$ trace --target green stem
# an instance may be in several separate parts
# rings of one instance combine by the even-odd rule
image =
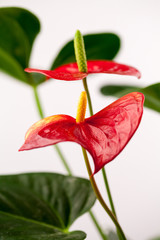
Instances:
[[[62,163],[65,168],[67,172],[70,176],[73,176],[72,172],[60,149],[58,146],[59,145],[54,145],[54,147],[60,158]],[[35,100],[39,114],[41,118],[44,118],[44,116],[40,101],[39,94],[38,96],[37,86],[33,86],[34,96],[35,96]],[[90,209],[89,213],[91,217],[92,220],[97,228],[97,229],[103,240],[108,240],[104,234],[102,229],[98,223],[98,220],[97,222],[96,218],[91,210]]]
[[[91,117],[93,114],[93,109],[90,95],[88,87],[86,78],[84,78],[83,81],[83,85],[87,95],[87,98],[89,107],[90,115]]]
[[[38,109],[38,114],[39,112],[40,118],[42,118],[43,120],[44,116],[41,105],[40,100],[38,95],[37,86],[33,86],[34,95],[35,97],[36,105]]]
[[[104,181],[106,188],[109,200],[112,211],[116,218],[117,218],[117,217],[114,205],[111,193],[108,181],[106,173],[104,168],[102,168],[102,172]]]
[[[111,211],[106,204],[98,188],[94,178],[92,174],[92,172],[89,162],[86,150],[83,147],[82,150],[85,161],[87,169],[91,184],[95,193],[97,197],[97,198],[102,206],[109,216],[115,225],[117,229],[121,236],[121,239],[126,240],[127,240],[120,225],[117,220],[113,213]]]
[[[92,220],[96,226],[103,240],[109,240],[107,236],[106,234],[105,236],[100,226],[95,217],[95,216],[92,211],[89,211],[90,216],[92,219]]]
[[[117,217],[113,201],[110,188],[109,185],[108,178],[107,180],[107,175],[105,169],[106,168],[102,168],[102,173],[105,185],[107,192],[107,193],[109,200],[112,212],[116,218],[117,218]],[[93,110],[92,103],[88,87],[87,83],[87,79],[85,77],[83,80],[83,85],[87,95],[88,104],[89,106],[90,116],[94,115],[93,114]],[[117,229],[117,233],[118,235],[120,240],[121,240],[121,237],[118,230]]]
[[[117,217],[113,201],[110,189],[109,184],[107,177],[107,175],[105,169],[106,168],[102,168],[102,172],[104,181],[106,187],[107,193],[109,200],[109,201],[111,208],[112,212],[116,218],[117,220]],[[119,232],[117,228],[117,234],[120,240],[122,240],[121,234]]]
[[[110,204],[112,211],[115,216],[115,218],[116,216],[117,218],[116,213],[112,197],[109,185],[107,178],[107,175],[104,168],[102,168],[102,172],[104,180],[105,185],[107,192]],[[83,85],[87,95],[87,98],[89,106],[90,116],[94,115],[93,114],[93,109],[90,95],[88,87],[86,78],[84,78],[83,81]]]
[[[86,56],[84,40],[82,35],[80,31],[78,29],[75,34],[74,41],[74,45],[75,55],[79,71],[82,72],[87,72],[87,60]],[[106,175],[105,170],[104,168],[103,170],[103,174],[104,180],[106,187],[107,191],[111,206],[111,210],[112,209],[114,214],[116,219],[115,209],[113,203],[111,194],[109,186]],[[85,77],[83,80],[83,85],[87,95],[88,102],[90,114],[91,117],[93,115],[93,111],[91,99],[87,84],[87,81]],[[119,237],[119,232],[117,229],[117,233]],[[118,238],[121,240],[121,237]]]

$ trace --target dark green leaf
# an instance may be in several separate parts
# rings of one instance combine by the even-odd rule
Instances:
[[[44,222],[35,221],[25,218],[14,215],[7,214],[2,212],[0,212],[0,227],[1,225],[0,234],[0,239],[7,240],[82,240],[86,238],[86,234],[84,232],[78,231],[67,233],[64,232],[58,229],[53,226],[42,223]],[[26,201],[27,203],[27,198]]]
[[[28,83],[27,76],[24,71],[21,65],[10,55],[2,49],[0,47],[0,70],[1,70],[15,78],[27,83]]]
[[[101,89],[101,93],[107,96],[112,96],[119,97],[124,95],[130,92],[137,91],[139,88],[135,86],[134,88],[134,86],[124,85],[106,85],[108,86],[103,86]]]
[[[38,19],[30,12],[26,10],[21,8],[10,7],[8,8],[0,8],[0,36],[1,34],[0,41],[0,69],[5,72],[14,77],[20,80],[29,83],[34,84],[28,80],[28,74],[24,73],[24,68],[28,67],[32,46],[35,38],[40,30],[40,24]]]
[[[94,34],[84,35],[85,49],[86,49],[87,59],[90,60],[100,59],[101,60],[109,60],[113,59],[119,50],[120,46],[120,40],[118,36],[112,33],[101,33],[97,34]],[[62,48],[55,59],[50,69],[54,69],[61,65],[68,63],[75,62],[75,58],[73,40],[72,40],[62,47]]]
[[[103,86],[101,89],[102,94],[106,95],[107,96],[111,96],[120,97],[131,92],[138,91],[138,92],[142,92],[145,96],[145,101],[144,106],[149,108],[158,112],[160,112],[160,83],[156,83],[156,84],[151,85],[144,88],[136,86],[118,85],[113,85]]]
[[[18,22],[18,23],[24,31],[26,33],[28,41],[29,41],[30,48],[30,52],[32,47],[32,46],[35,39],[40,30],[40,23],[37,17],[33,14],[27,10],[22,8],[12,7],[8,7],[6,8],[2,8],[0,9],[0,13],[13,19]]]
[[[48,173],[29,173],[27,174],[0,176],[0,210],[1,220],[0,224],[3,224],[3,216],[8,219],[10,217],[9,223],[13,222],[13,223],[17,224],[17,230],[13,229],[13,231],[17,231],[23,224],[21,220],[25,221],[29,225],[27,228],[31,225],[36,223],[38,228],[42,226],[47,227],[53,231],[52,227],[53,228],[57,228],[59,232],[69,228],[72,223],[80,216],[88,211],[93,205],[95,201],[95,196],[89,181],[85,179],[73,177],[66,176],[58,174]],[[11,224],[8,224],[8,231],[6,225],[6,232],[11,231]]]

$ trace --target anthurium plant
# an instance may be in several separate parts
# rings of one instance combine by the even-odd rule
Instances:
[[[96,229],[99,234],[99,239],[108,240],[124,240],[128,239],[118,219],[112,197],[106,172],[104,166],[116,158],[127,145],[129,141],[133,136],[138,128],[142,118],[144,99],[146,98],[145,106],[157,111],[159,111],[158,102],[160,98],[155,85],[144,88],[121,86],[106,86],[101,89],[102,93],[108,95],[114,95],[121,98],[95,113],[94,113],[89,89],[87,81],[87,75],[101,73],[134,76],[140,79],[141,73],[134,67],[112,61],[120,47],[120,40],[118,36],[112,33],[105,33],[91,34],[82,36],[81,32],[77,30],[73,39],[64,45],[49,68],[45,70],[36,69],[29,65],[32,48],[35,39],[40,30],[40,23],[37,17],[27,10],[19,8],[0,8],[0,69],[14,78],[30,86],[34,93],[36,106],[39,114],[42,119],[30,127],[25,136],[25,143],[20,147],[19,151],[29,150],[53,145],[59,156],[66,170],[67,174],[49,173],[45,172],[37,173],[26,173],[14,175],[6,175],[0,176],[0,239],[5,240],[79,240],[87,239],[87,234],[80,230],[70,231],[70,228],[76,219],[86,213],[89,213]],[[80,94],[76,118],[64,114],[54,115],[45,117],[43,111],[37,90],[39,85],[54,79],[64,81],[82,81],[85,90]],[[83,155],[88,173],[88,178],[85,179],[74,176],[58,143],[67,141],[78,143],[82,149]],[[92,208],[96,200],[99,201],[106,214],[114,224],[115,228],[114,232],[106,233],[100,225],[93,212]],[[101,187],[96,183],[94,175],[101,171],[108,195],[109,203],[109,207],[102,196]],[[85,114],[87,106],[91,116],[86,119]],[[93,159],[94,169],[92,169],[88,154]]]

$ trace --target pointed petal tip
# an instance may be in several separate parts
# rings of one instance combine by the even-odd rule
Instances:
[[[25,68],[24,71],[30,73],[34,72],[38,72],[41,71],[41,70],[33,68]],[[42,71],[43,71],[43,70],[42,69]]]
[[[140,79],[142,77],[141,73],[137,70],[137,78]]]
[[[30,68],[25,68],[24,71],[26,72],[30,72]]]
[[[24,144],[18,149],[19,153],[20,151],[24,151],[25,150],[24,145]]]
[[[19,150],[18,148],[18,152],[23,151],[23,148],[20,148]]]
[[[20,152],[21,151],[30,150],[31,148],[27,145],[29,144],[24,143],[20,148],[18,151]]]

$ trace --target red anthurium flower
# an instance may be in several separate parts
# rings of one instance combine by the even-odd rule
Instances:
[[[79,72],[78,68],[77,63],[72,63],[64,65],[59,67],[54,70],[43,70],[28,68],[25,69],[26,72],[38,72],[48,77],[46,78],[52,78],[62,80],[71,81],[76,80],[80,80],[86,77],[90,74],[99,73],[107,73],[112,74],[127,75],[134,76],[138,78],[142,77],[141,76],[140,72],[135,68],[127,65],[117,63],[112,61],[100,60],[94,60],[90,61],[87,61],[87,66],[88,70],[87,73]]]
[[[25,141],[24,145],[20,149],[20,151],[43,147],[61,142],[69,141],[78,143],[90,153],[93,159],[95,167],[94,173],[96,173],[107,163],[114,159],[123,149],[135,132],[139,125],[142,116],[143,110],[144,95],[142,93],[136,92],[131,93],[122,97],[105,108],[94,115],[90,117],[85,119],[86,101],[86,93],[82,91],[81,99],[77,113],[77,119],[67,115],[57,115],[51,116],[41,120],[36,123],[30,128],[26,134]]]

